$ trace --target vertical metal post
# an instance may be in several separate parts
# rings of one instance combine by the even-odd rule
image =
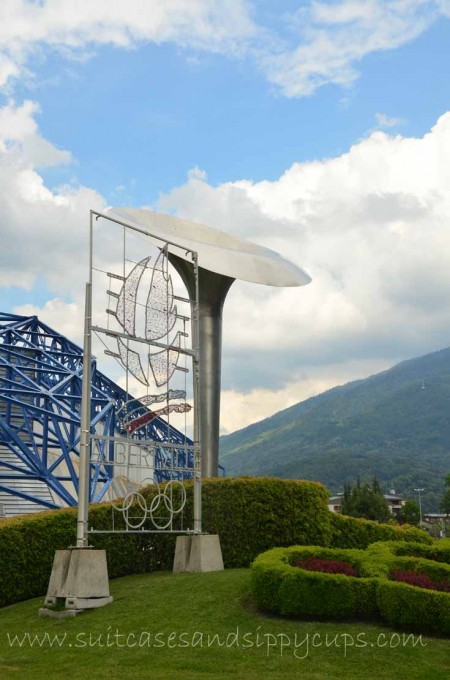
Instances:
[[[90,432],[91,410],[91,334],[92,312],[92,267],[93,245],[93,214],[91,210],[90,219],[89,252],[89,281],[86,285],[85,294],[85,312],[83,358],[83,368],[81,414],[80,447],[79,472],[77,524],[77,548],[84,548],[88,546],[88,539],[87,535],[90,482]]]
[[[424,488],[417,488],[413,490],[418,493],[419,503],[419,515],[420,517],[419,522],[419,526],[423,525],[422,524],[422,509],[421,496],[421,492],[425,490]]]
[[[194,285],[195,294],[194,301],[191,305],[191,314],[192,318],[191,325],[192,329],[193,349],[196,351],[193,359],[193,384],[194,406],[194,475],[193,498],[194,522],[194,533],[202,533],[202,463],[201,440],[200,390],[200,352],[199,329],[199,279],[198,272],[197,255],[193,254],[193,263]]]
[[[92,284],[87,282],[85,297],[84,351],[83,356],[83,368],[81,414],[80,449],[79,472],[78,503],[77,526],[77,548],[87,547],[88,541],[87,536],[90,478],[90,431],[91,409],[91,319],[92,297]]]
[[[202,454],[202,478],[218,477],[221,369],[222,312],[225,299],[234,279],[226,276],[217,274],[197,266],[197,261],[193,265],[173,253],[169,253],[168,257],[182,279],[192,300],[197,299],[199,303],[198,316],[198,345],[200,354],[199,365],[201,386],[199,391],[200,395],[200,435]]]

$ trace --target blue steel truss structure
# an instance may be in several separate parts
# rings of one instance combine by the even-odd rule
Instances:
[[[21,502],[26,511],[77,505],[78,496],[78,472],[83,361],[82,349],[43,323],[35,316],[26,317],[0,313],[0,500],[12,497]],[[91,389],[91,433],[111,436],[120,431],[116,413],[131,396],[97,369],[96,362],[93,358]],[[152,439],[162,444],[156,449],[155,468],[155,481],[163,481],[169,478],[170,453],[164,449],[164,443],[169,442],[181,447],[191,445],[192,441],[162,419],[156,418],[143,429],[133,435],[136,439]],[[105,463],[91,464],[90,487],[90,502],[102,501],[113,480],[113,466],[107,464],[113,457],[113,445],[106,442]],[[180,450],[185,457],[183,463],[192,468],[191,452]],[[142,414],[149,411],[142,405]],[[2,514],[20,514],[19,511]]]

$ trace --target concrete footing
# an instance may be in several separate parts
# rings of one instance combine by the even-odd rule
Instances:
[[[173,573],[196,572],[222,571],[224,568],[220,543],[218,535],[197,534],[199,535],[187,535],[177,537],[173,569]]]
[[[68,610],[84,610],[104,606],[112,601],[109,590],[109,585],[106,556],[106,552],[102,550],[95,550],[87,548],[71,548],[56,551],[45,603],[47,607],[63,606]]]

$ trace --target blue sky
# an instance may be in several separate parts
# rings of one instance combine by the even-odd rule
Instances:
[[[97,189],[113,203],[123,197],[134,205],[153,204],[160,194],[184,182],[189,170],[196,166],[205,171],[211,184],[244,179],[258,180],[278,178],[292,163],[339,155],[377,126],[376,113],[402,121],[393,128],[405,135],[422,136],[448,106],[450,95],[448,68],[450,61],[450,19],[441,19],[411,43],[400,48],[366,55],[357,66],[361,76],[353,86],[346,88],[331,83],[304,97],[285,97],[269,84],[249,57],[242,60],[224,55],[203,54],[171,45],[145,44],[129,51],[107,46],[95,49],[95,55],[84,63],[63,60],[59,53],[48,54],[36,70],[37,92],[23,84],[18,88],[21,97],[37,98],[43,111],[38,118],[42,134],[58,147],[71,150],[75,159],[75,165],[45,172],[44,177],[53,186],[63,181],[77,181]],[[277,3],[281,14],[297,3]]]
[[[450,4],[444,0],[337,0],[333,2],[232,0],[129,1],[122,6],[102,0],[74,4],[68,0],[6,0],[0,9],[0,178],[4,188],[0,201],[3,248],[0,296],[3,310],[37,314],[75,339],[80,339],[84,248],[83,222],[89,207],[101,209],[107,205],[149,206],[215,225],[279,250],[312,273],[314,283],[303,291],[263,291],[236,283],[230,295],[227,329],[224,338],[224,400],[226,412],[242,413],[240,417],[223,416],[228,431],[340,382],[371,373],[406,358],[448,345],[450,319],[442,302],[448,295],[448,186],[444,180],[450,154],[450,80]],[[249,320],[257,307],[268,333],[256,336]],[[278,371],[266,371],[274,356],[281,357]],[[78,250],[76,268],[67,258]]]

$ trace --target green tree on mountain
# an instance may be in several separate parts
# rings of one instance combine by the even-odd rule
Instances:
[[[450,474],[448,474],[445,479],[445,491],[442,497],[440,505],[441,511],[447,515],[450,515]]]
[[[348,484],[344,485],[344,492],[341,507],[342,514],[383,522],[388,521],[391,517],[389,507],[383,496],[378,479],[374,478],[372,484],[368,483],[362,484],[358,477],[355,487]]]
[[[400,510],[397,516],[398,521],[402,524],[407,523],[413,525],[418,525],[420,521],[420,510],[418,504],[413,500],[407,500],[404,505]]]

